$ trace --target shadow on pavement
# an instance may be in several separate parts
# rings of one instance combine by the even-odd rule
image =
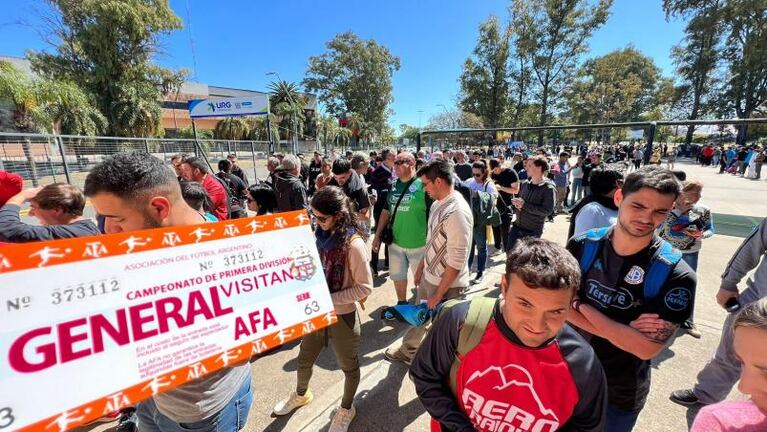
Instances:
[[[687,425],[688,431],[692,426],[694,420],[702,406],[694,406],[688,408],[686,414]]]
[[[386,377],[370,390],[360,392],[355,399],[354,403],[358,413],[357,420],[352,424],[351,431],[402,431],[424,413],[423,407],[418,399],[412,399],[401,407],[399,400],[399,391],[408,372],[408,368],[403,364],[396,363],[390,366]],[[379,413],[378,415],[369,415],[374,412]],[[361,412],[367,415],[359,415]],[[323,427],[323,431],[328,429]]]

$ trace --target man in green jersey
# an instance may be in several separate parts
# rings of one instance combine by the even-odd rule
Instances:
[[[381,243],[381,234],[388,225],[392,218],[393,241],[389,247],[390,261],[390,275],[394,283],[399,304],[407,304],[407,291],[408,269],[415,273],[417,267],[423,256],[426,240],[428,211],[433,201],[425,194],[422,182],[416,175],[416,161],[412,153],[403,151],[396,155],[394,164],[397,179],[391,191],[388,195],[386,208],[382,212],[379,219],[372,247],[373,255],[377,256]]]

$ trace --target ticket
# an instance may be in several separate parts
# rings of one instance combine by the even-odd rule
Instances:
[[[0,431],[13,430],[62,432],[224,368],[244,362],[265,351],[334,323],[336,318],[306,213],[302,211],[214,223],[0,247],[0,351],[4,358],[0,372]]]

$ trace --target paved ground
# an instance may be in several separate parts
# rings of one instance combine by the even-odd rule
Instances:
[[[720,276],[729,258],[743,239],[736,237],[717,235],[705,241],[700,258],[698,294],[696,300],[696,322],[704,334],[700,341],[684,335],[680,337],[654,361],[653,380],[651,395],[635,430],[651,432],[687,431],[696,412],[670,402],[667,397],[672,390],[689,386],[694,383],[695,377],[716,347],[725,313],[714,300]],[[355,402],[358,414],[350,430],[358,432],[389,431],[428,431],[428,418],[416,396],[404,365],[390,363],[383,359],[383,350],[396,341],[405,328],[403,324],[391,324],[378,319],[381,309],[395,300],[392,283],[380,277],[374,292],[366,304],[367,308],[362,314],[362,382]],[[343,383],[343,374],[337,369],[332,351],[328,349],[319,357],[311,385],[316,398],[313,403],[284,418],[272,418],[270,412],[275,403],[290,392],[295,384],[297,342],[254,362],[253,367],[255,395],[246,431],[323,431],[327,429],[332,409],[338,405]],[[758,218],[767,214],[767,182],[746,180],[728,175],[717,175],[714,170],[680,162],[675,169],[684,169],[690,178],[700,178],[705,184],[703,201],[717,213]],[[493,264],[492,274],[483,285],[473,290],[472,295],[497,295],[502,261],[502,254],[491,256]],[[567,216],[558,216],[553,224],[547,224],[544,237],[564,243],[567,230]],[[730,398],[743,397],[734,392]],[[105,427],[90,429],[99,432]]]

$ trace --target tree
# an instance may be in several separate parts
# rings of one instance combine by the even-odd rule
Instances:
[[[267,128],[267,116],[259,116],[247,119],[246,121],[249,129],[248,138],[255,141],[269,141],[269,132]],[[270,114],[271,135],[273,140],[279,139],[279,128],[278,123],[274,114]]]
[[[404,124],[399,125],[400,133],[398,139],[401,141],[407,139],[411,141],[416,141],[417,137],[421,130],[417,127]]]
[[[754,113],[767,104],[767,10],[764,0],[729,0],[724,9],[724,20],[726,24],[727,38],[722,57],[727,61],[727,77],[725,81],[724,93],[730,106],[735,112],[738,118],[751,118]],[[747,125],[740,125],[736,141],[737,145],[744,145],[746,140]]]
[[[488,127],[499,127],[504,118],[509,105],[509,85],[508,78],[509,42],[510,38],[508,30],[502,29],[498,17],[492,16],[480,25],[478,41],[472,55],[464,63],[462,73],[459,80],[461,88],[459,105],[462,110],[478,115]]]
[[[627,47],[587,61],[578,72],[576,80],[567,94],[571,111],[577,113],[576,120],[591,123],[607,123],[636,121],[643,112],[650,110],[656,101],[659,70],[651,59],[632,47]]]
[[[429,120],[427,127],[427,129],[443,129],[466,128],[483,128],[484,124],[481,118],[477,115],[473,113],[458,111],[450,111],[433,115]]]
[[[292,139],[294,132],[299,135],[303,135],[305,120],[304,107],[306,103],[306,98],[301,93],[296,84],[283,80],[279,80],[269,84],[268,88],[270,93],[270,110],[279,118],[278,127],[285,131],[286,139]]]
[[[511,9],[511,25],[516,34],[516,50],[519,55],[528,57],[534,80],[533,92],[540,108],[537,124],[542,126],[547,124],[552,108],[569,85],[569,81],[581,55],[588,50],[587,40],[608,18],[612,0],[600,0],[593,6],[586,0],[547,1],[529,0],[515,0]],[[539,134],[539,145],[543,145],[543,130]]]
[[[323,144],[327,147],[328,143],[331,143],[335,138],[339,128],[337,119],[329,115],[320,116],[320,117],[317,123],[318,129],[318,136]]]
[[[246,138],[250,131],[250,127],[246,120],[241,117],[228,117],[219,121],[216,125],[213,131],[213,134],[216,139],[231,140],[240,140]]]
[[[34,71],[44,77],[73,82],[92,96],[98,109],[109,121],[110,134],[149,136],[161,132],[159,100],[183,82],[184,74],[156,66],[151,59],[159,53],[159,36],[181,28],[181,21],[170,8],[167,0],[47,0],[56,15],[43,18],[48,24],[49,39],[56,53],[32,52],[28,55]]]
[[[393,99],[392,74],[400,68],[400,60],[385,47],[372,40],[363,40],[351,32],[338,35],[326,43],[327,51],[319,56],[309,57],[309,66],[303,84],[308,91],[315,92],[329,114],[338,117],[351,112],[357,113],[377,131],[382,131],[387,122],[389,113],[389,106]]]
[[[718,46],[720,42],[723,24],[721,19],[722,11],[722,0],[664,0],[663,8],[666,13],[667,19],[672,16],[680,16],[689,19],[685,29],[686,36],[681,43],[672,49],[672,57],[676,66],[676,71],[683,84],[678,87],[680,101],[684,102],[689,111],[686,117],[692,120],[699,118],[703,111],[705,99],[714,85],[714,75],[719,57]],[[691,144],[695,127],[690,125],[687,129],[685,144]]]
[[[93,106],[89,97],[76,84],[69,82],[55,82],[45,81],[40,84],[40,91],[46,95],[42,108],[50,118],[52,122],[57,128],[59,133],[73,135],[83,135],[92,136],[101,133],[108,127],[106,118]]]

